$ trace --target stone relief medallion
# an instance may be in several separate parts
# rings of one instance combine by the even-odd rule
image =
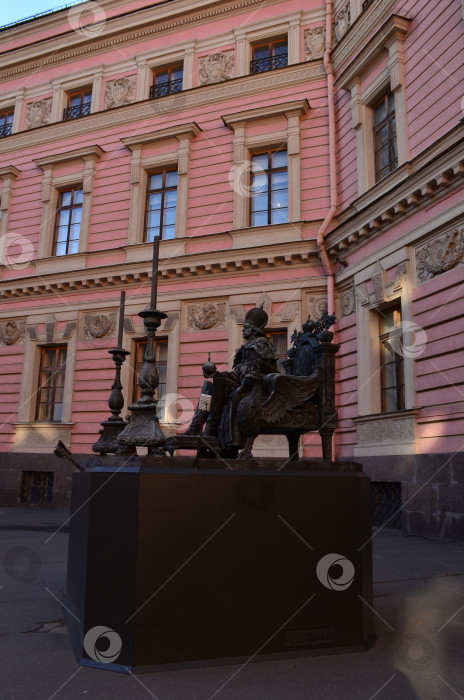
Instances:
[[[117,313],[111,313],[109,314],[85,314],[84,321],[83,335],[85,339],[99,339],[110,335],[114,335],[116,326],[116,321]]]
[[[26,130],[45,125],[50,123],[52,106],[52,98],[49,98],[41,100],[37,100],[28,104],[26,108],[25,127]]]
[[[344,37],[348,30],[350,25],[350,9],[348,4],[338,14],[335,20],[334,25],[335,35],[338,42]]]
[[[26,322],[22,321],[18,322],[14,321],[7,321],[7,322],[0,324],[0,343],[4,345],[13,345],[24,340],[26,328]]]
[[[199,59],[199,79],[200,85],[206,85],[213,84],[232,79],[234,76],[234,69],[235,53],[233,49],[229,51],[219,52],[213,53],[205,57]]]
[[[192,330],[207,330],[213,328],[225,328],[226,312],[227,307],[225,302],[220,303],[208,303],[196,305],[189,305],[187,308],[187,317],[186,328]]]
[[[324,54],[325,46],[325,32],[324,28],[320,26],[321,27],[314,27],[305,31],[304,36],[304,40],[305,60],[312,60],[322,58]]]
[[[327,311],[327,301],[326,297],[309,297],[309,313],[312,318],[321,318],[323,311]]]
[[[340,297],[340,303],[341,311],[344,316],[347,316],[353,313],[355,309],[355,297],[353,288],[343,291]]]
[[[459,264],[463,260],[464,254],[464,229],[455,229],[439,237],[421,247],[416,249],[416,264],[417,276],[420,281],[425,281],[451,269]]]
[[[135,99],[135,95],[136,75],[119,78],[108,82],[107,81],[105,89],[105,109],[109,109],[132,103]]]

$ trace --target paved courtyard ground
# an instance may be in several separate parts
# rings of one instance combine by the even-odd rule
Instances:
[[[365,653],[246,664],[242,666],[226,666],[129,676],[77,666],[62,619],[61,602],[65,588],[68,530],[67,525],[58,530],[70,515],[64,510],[0,507],[0,700],[74,700],[80,698],[87,700],[145,700],[150,697],[159,700],[317,700],[391,699],[464,700],[464,543],[433,541],[418,537],[403,538],[399,533],[386,530],[373,532],[375,626],[378,639],[373,649]]]

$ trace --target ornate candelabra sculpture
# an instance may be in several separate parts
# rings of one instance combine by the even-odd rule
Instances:
[[[156,309],[157,295],[157,282],[159,251],[159,236],[155,236],[153,257],[150,308],[142,311],[138,314],[143,320],[147,333],[147,344],[144,356],[144,363],[140,372],[137,383],[141,390],[141,396],[136,403],[129,405],[131,415],[125,428],[118,436],[118,442],[124,452],[119,453],[127,454],[126,450],[132,454],[136,454],[136,446],[147,446],[149,455],[161,454],[165,456],[165,451],[160,448],[166,441],[157,417],[157,402],[154,398],[154,393],[159,383],[159,377],[156,365],[155,334],[162,321],[168,315]]]
[[[100,437],[92,446],[92,450],[102,455],[118,452],[121,454],[121,446],[117,440],[118,436],[126,425],[125,421],[120,417],[120,413],[124,405],[124,399],[122,393],[122,386],[120,378],[122,364],[130,353],[122,348],[125,296],[125,292],[121,291],[117,347],[108,351],[110,353],[115,364],[115,378],[112,385],[112,390],[108,401],[108,405],[112,414],[109,418],[101,423]]]

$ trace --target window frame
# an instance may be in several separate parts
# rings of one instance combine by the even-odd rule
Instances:
[[[265,42],[259,42],[251,45],[251,53],[252,57],[250,63],[250,74],[253,75],[260,74],[289,66],[289,50],[288,35],[284,38],[274,38]],[[268,46],[269,50],[269,56],[264,58],[258,59],[255,58],[255,52],[259,49],[261,49]],[[273,66],[273,60],[276,55],[286,55],[286,60],[285,65]],[[257,61],[265,61],[265,60],[269,61],[269,67],[265,68],[262,70],[255,70]],[[276,54],[272,51],[275,47],[282,44],[285,44],[286,48],[285,54]]]
[[[397,328],[401,322],[401,302],[378,311],[379,317],[379,338],[380,360],[380,397],[381,413],[393,413],[396,411],[401,411],[405,409],[405,391],[404,360],[402,356],[395,351],[395,343],[394,339],[401,336],[401,332]],[[384,331],[382,327],[385,313],[393,310],[394,320],[393,328],[389,331]],[[394,364],[395,383],[391,386],[386,387],[386,366]],[[396,409],[387,409],[387,391],[394,388],[396,396]],[[385,347],[389,343],[393,356],[393,361],[389,362],[385,362]],[[389,342],[393,339],[393,343]]]
[[[395,170],[398,166],[398,147],[396,125],[396,110],[394,93],[388,90],[377,103],[372,107],[373,115],[374,160],[375,178],[375,182],[378,182]],[[378,156],[379,152],[383,150],[385,146],[378,147],[377,134],[386,126],[388,130],[388,138],[386,146],[388,147],[388,165],[379,169]],[[386,106],[386,114],[385,118],[376,124],[376,109],[384,103]],[[390,101],[394,101],[392,110],[389,105]],[[389,171],[381,174],[387,167]]]
[[[69,188],[58,190],[58,198],[56,210],[54,234],[52,253],[52,257],[60,257],[79,253],[79,245],[82,223],[83,204],[84,194],[82,185]],[[79,235],[77,239],[78,243],[78,250],[74,253],[69,253],[69,244],[76,239],[70,239],[70,231],[72,215],[73,210],[77,210],[78,208],[81,212],[81,215],[79,223]],[[67,234],[66,241],[59,241],[57,239],[59,219],[61,211],[69,211],[70,211],[67,227]],[[64,194],[71,192],[71,206],[61,205],[59,203]],[[57,254],[56,250],[59,243],[63,243],[64,242],[66,243],[66,252],[61,254]],[[74,196],[75,192],[82,192],[82,202],[78,203],[74,206]]]
[[[14,115],[14,108],[8,108],[0,111],[0,122],[4,118],[3,124],[0,124],[0,138],[4,138],[9,135],[11,135],[13,131]],[[8,117],[12,117],[10,121],[8,121]],[[8,125],[11,129],[5,129]],[[1,132],[6,130],[6,134]]]
[[[78,89],[67,93],[67,105],[63,110],[63,121],[70,121],[74,119],[89,115],[92,110],[92,87]],[[76,115],[73,114],[72,110],[76,110],[76,105],[71,104],[73,98],[78,96],[81,98],[79,105],[77,105],[78,109]],[[90,96],[90,100],[86,102],[83,101],[86,96]]]
[[[50,345],[40,346],[39,372],[37,386],[37,396],[35,414],[35,422],[58,423],[62,423],[63,409],[65,401],[65,387],[67,363],[67,344],[54,344]],[[46,368],[43,367],[44,353],[55,349],[55,357],[58,358],[61,351],[65,351],[64,364],[59,366],[59,374],[62,378],[62,386],[57,387],[54,380],[52,387],[47,387],[42,384],[42,373]],[[40,410],[42,405],[51,406],[54,415],[56,403],[60,403],[61,407],[60,419],[49,419],[40,417]],[[53,401],[49,402],[42,402],[41,399],[42,392],[51,389],[53,396]],[[57,389],[61,389],[62,395],[62,402],[55,402],[56,393]],[[58,372],[53,371],[53,379],[57,376]]]
[[[184,68],[183,61],[179,63],[171,64],[167,66],[159,66],[152,70],[152,83],[149,92],[149,99],[158,99],[169,95],[176,94],[183,91],[184,87]],[[168,76],[168,80],[157,84],[156,79],[158,75],[167,72]],[[163,94],[156,94],[156,88],[162,85],[168,86],[167,91]],[[181,70],[182,74],[181,78],[171,79],[171,72],[176,71]],[[171,89],[173,86],[180,89]]]
[[[249,221],[252,228],[264,225],[274,225],[272,221],[272,214],[274,210],[272,208],[272,175],[277,172],[286,172],[287,176],[287,186],[286,190],[287,194],[287,221],[275,222],[279,224],[284,224],[288,223],[288,203],[289,185],[288,181],[289,177],[288,156],[288,151],[286,147],[284,148],[277,147],[258,151],[250,154],[250,159],[252,164],[255,157],[266,154],[268,155],[268,166],[265,170],[267,182],[267,193],[268,197],[267,208],[267,224],[253,224],[253,214],[259,213],[253,211],[253,203],[255,196],[252,191],[249,200]],[[284,151],[287,155],[287,165],[283,167],[272,168],[272,154]],[[250,192],[253,184],[253,166],[250,170]],[[263,212],[266,210],[260,210]]]
[[[162,169],[147,173],[147,182],[145,208],[144,237],[144,242],[148,242],[152,243],[153,239],[148,239],[148,216],[150,211],[149,204],[150,195],[160,193],[161,197],[160,222],[159,229],[160,240],[172,240],[176,237],[175,234],[177,217],[178,193],[178,172],[177,167],[167,167]],[[174,235],[170,238],[164,238],[163,234],[163,230],[165,226],[164,221],[164,216],[166,209],[172,209],[173,207],[165,207],[166,193],[176,191],[176,199],[174,231]],[[162,187],[151,191],[150,186],[151,176],[162,174],[163,178]],[[174,172],[177,174],[176,186],[166,186],[167,175]]]

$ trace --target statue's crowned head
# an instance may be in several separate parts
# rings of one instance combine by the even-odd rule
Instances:
[[[261,307],[256,307],[251,309],[247,312],[245,316],[244,323],[250,324],[253,328],[262,332],[266,326],[268,322],[268,315],[265,310]]]

